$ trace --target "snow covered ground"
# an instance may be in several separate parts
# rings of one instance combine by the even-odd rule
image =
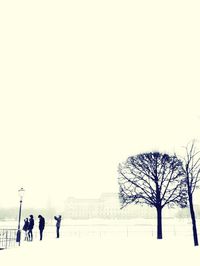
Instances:
[[[166,240],[158,240],[151,238],[123,238],[119,237],[114,239],[105,237],[106,238],[87,237],[77,238],[79,237],[68,238],[64,237],[59,239],[51,239],[47,238],[42,241],[35,240],[33,243],[29,242],[23,243],[21,247],[12,248],[0,252],[0,257],[1,265],[13,265],[15,264],[23,266],[28,265],[56,265],[60,264],[73,266],[78,265],[96,266],[103,265],[165,265],[199,265],[200,257],[200,247],[194,247],[191,239],[183,238],[173,238]]]
[[[106,228],[113,229],[109,233],[105,231],[105,227],[101,227],[102,225],[88,225],[87,221],[82,221],[80,226],[80,221],[77,221],[77,224],[70,224],[63,226],[60,239],[55,239],[55,230],[54,226],[50,227],[45,233],[43,241],[39,241],[37,235],[33,242],[22,241],[22,246],[0,251],[0,259],[1,265],[7,266],[16,264],[21,266],[30,265],[59,265],[57,264],[74,266],[79,265],[95,266],[104,265],[151,265],[157,266],[158,265],[190,265],[194,266],[199,265],[200,259],[200,247],[194,247],[191,233],[189,233],[191,226],[184,223],[179,223],[180,228],[188,229],[180,234],[174,233],[168,235],[166,231],[163,240],[157,240],[155,236],[151,234],[152,226],[141,226],[136,229],[140,229],[137,235],[134,230],[130,235],[121,231],[124,225],[117,221],[115,226],[111,223],[109,228],[106,224]],[[168,227],[172,230],[174,225],[168,223]],[[151,229],[147,235],[146,227]]]

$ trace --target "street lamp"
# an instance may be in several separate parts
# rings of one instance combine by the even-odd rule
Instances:
[[[22,202],[25,191],[22,187],[21,189],[18,190],[18,194],[20,199],[19,216],[18,221],[18,229],[17,231],[16,242],[20,243],[19,244],[20,247],[21,234],[20,225],[21,216]]]

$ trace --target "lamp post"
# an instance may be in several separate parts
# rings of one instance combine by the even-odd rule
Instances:
[[[18,229],[17,231],[16,242],[20,243],[19,244],[20,247],[21,233],[20,226],[21,216],[22,202],[25,191],[22,187],[21,189],[18,190],[18,192],[20,199],[19,215],[18,222]]]

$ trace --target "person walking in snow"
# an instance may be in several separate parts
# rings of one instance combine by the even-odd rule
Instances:
[[[56,237],[59,238],[60,236],[60,232],[61,218],[62,218],[60,214],[59,216],[54,216],[54,218],[56,221]]]
[[[45,219],[42,215],[38,215],[39,221],[39,226],[40,236],[40,240],[42,240],[43,236],[43,231],[45,227]]]

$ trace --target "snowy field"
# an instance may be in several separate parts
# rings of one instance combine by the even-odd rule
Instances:
[[[22,241],[21,246],[0,251],[0,259],[1,265],[12,265],[16,264],[21,266],[28,265],[55,265],[59,264],[64,265],[85,265],[89,266],[108,265],[163,265],[199,265],[200,259],[200,247],[194,247],[191,231],[191,225],[188,220],[179,221],[167,220],[163,221],[163,240],[157,240],[155,232],[155,220],[105,221],[100,220],[82,221],[63,221],[60,240],[55,238],[55,229],[54,222],[46,228],[43,241],[39,241],[38,237],[37,228],[35,228],[35,238],[33,242]]]
[[[33,243],[29,242],[23,243],[21,247],[12,248],[0,252],[0,257],[1,265],[13,265],[15,264],[23,266],[28,265],[58,265],[58,264],[71,266],[76,265],[98,266],[101,265],[143,265],[191,265],[195,266],[199,265],[200,257],[200,248],[192,245],[191,239],[183,238],[175,238],[164,240],[157,240],[149,237],[143,238],[123,237],[114,238],[84,237],[80,238],[74,237],[65,237],[58,239],[52,239],[46,238],[41,242],[36,239]]]

